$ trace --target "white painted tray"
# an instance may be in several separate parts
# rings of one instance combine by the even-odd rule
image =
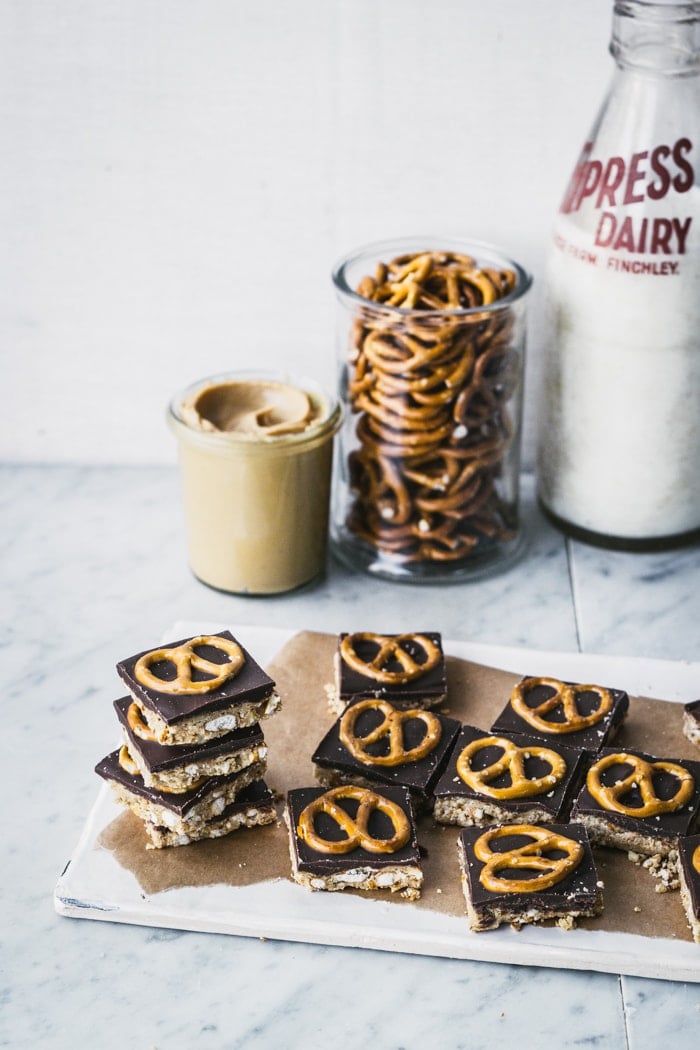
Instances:
[[[369,900],[343,893],[312,893],[285,878],[249,885],[214,885],[180,887],[146,894],[133,874],[100,845],[100,835],[123,811],[113,803],[109,787],[102,785],[80,839],[55,888],[55,906],[60,915],[150,926],[388,950],[446,957],[600,971],[700,983],[700,946],[687,941],[597,930],[526,927],[517,934],[508,927],[481,934],[470,933],[465,918],[442,914],[403,902]],[[623,683],[630,693],[662,698],[679,703],[696,698],[700,690],[700,664],[696,664],[502,648],[462,642],[445,642],[445,650],[453,656],[509,671],[556,675],[569,680]],[[295,632],[290,630],[235,626],[230,628],[264,666]],[[168,639],[221,629],[221,624],[179,623],[167,632]]]

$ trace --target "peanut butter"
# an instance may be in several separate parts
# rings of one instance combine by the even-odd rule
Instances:
[[[313,579],[323,568],[326,552],[333,437],[338,428],[341,414],[337,402],[309,386],[268,376],[239,373],[201,381],[171,402],[169,421],[178,439],[190,564],[197,578],[218,589],[237,593],[272,594],[291,590]]]
[[[249,380],[216,382],[202,388],[182,402],[182,417],[188,426],[205,431],[227,433],[256,440],[304,432],[322,418],[325,406],[312,398],[306,391],[282,382]]]

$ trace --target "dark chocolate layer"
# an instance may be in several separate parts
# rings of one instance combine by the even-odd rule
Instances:
[[[325,788],[303,788],[290,790],[287,795],[287,805],[290,834],[300,871],[325,876],[358,867],[379,868],[420,864],[420,856],[416,837],[415,824],[410,796],[407,788],[384,786],[376,792],[399,805],[408,817],[411,825],[411,835],[407,844],[391,853],[373,853],[359,846],[346,853],[325,853],[314,850],[299,837],[297,827],[300,815],[307,805],[325,793]],[[315,826],[317,834],[330,841],[340,841],[347,837],[334,820],[322,813],[317,816]],[[375,838],[390,838],[395,830],[386,816],[375,811],[369,822],[369,833]],[[338,803],[354,818],[359,802],[349,799]]]
[[[173,724],[187,719],[198,713],[226,708],[236,704],[258,702],[271,695],[275,684],[256,662],[245,648],[241,646],[245,661],[239,673],[218,687],[207,692],[194,694],[173,694],[166,691],[156,691],[141,684],[134,676],[134,668],[140,657],[158,648],[175,648],[190,640],[182,639],[137,654],[118,663],[117,672],[133,696],[147,707],[154,711],[168,724]],[[164,660],[151,665],[151,672],[166,682],[176,677],[175,668],[171,661]],[[200,646],[197,651],[208,660],[221,665],[229,661],[224,651],[213,646]],[[192,674],[193,682],[207,680],[208,675],[195,669]],[[223,631],[214,636],[236,641],[229,631]]]
[[[700,922],[700,871],[693,865],[693,858],[696,850],[700,850],[700,833],[681,839],[679,843],[679,862],[684,875],[692,914]]]
[[[694,791],[690,801],[677,810],[648,817],[636,817],[605,808],[594,798],[585,782],[573,806],[572,820],[589,815],[602,817],[619,828],[653,837],[674,839],[693,832],[700,805],[700,762],[682,759],[656,757],[635,749],[625,748],[619,752],[637,755],[649,762],[670,761],[689,771],[694,779]],[[653,787],[657,797],[666,800],[674,796],[678,788],[678,778],[670,773],[662,770],[656,770],[653,776]],[[610,766],[601,776],[602,786],[611,786],[628,775],[632,769],[631,765],[621,762]],[[620,801],[628,807],[641,805],[641,795],[638,788],[632,788]],[[606,748],[597,756],[597,760],[618,752],[617,748]]]
[[[601,899],[601,887],[586,829],[579,825],[561,824],[546,824],[546,830],[576,841],[583,846],[583,856],[577,867],[566,877],[549,888],[538,889],[536,872],[528,868],[506,869],[500,874],[500,878],[527,879],[532,882],[532,891],[492,892],[481,883],[480,875],[486,863],[474,854],[474,844],[489,828],[465,828],[460,833],[460,841],[464,852],[467,886],[471,902],[485,925],[490,914],[501,908],[511,913],[520,911],[524,914],[533,910],[562,914],[593,910]],[[492,842],[490,847],[493,852],[502,852],[528,845],[531,840],[528,836],[517,832],[518,825],[514,825],[512,833]],[[553,852],[550,857],[565,856]]]
[[[446,693],[446,670],[444,653],[436,666],[410,681],[396,685],[383,684],[370,676],[363,675],[347,665],[342,658],[340,646],[347,633],[339,635],[338,650],[338,682],[340,699],[344,701],[359,697],[380,696],[391,700],[404,702],[423,697],[439,697]],[[376,654],[377,646],[370,642],[360,642],[354,647],[357,653],[362,659],[370,661]],[[424,651],[418,646],[407,642],[404,647],[419,664],[425,659]],[[442,651],[441,635],[436,632],[409,632],[426,636]],[[386,669],[392,671],[400,671],[401,667],[396,661],[395,665],[389,664]]]
[[[166,745],[140,737],[133,732],[128,723],[127,712],[133,700],[129,695],[113,702],[118,718],[128,737],[130,750],[138,752],[142,758],[145,766],[151,773],[175,768],[191,763],[200,763],[205,760],[228,755],[240,750],[260,745],[264,742],[263,732],[258,724],[232,731],[209,742],[198,744]]]
[[[684,704],[684,712],[697,722],[700,728],[700,699]]]
[[[560,706],[545,715],[545,720],[552,723],[552,733],[534,726],[515,711],[509,701],[492,725],[491,730],[497,733],[530,735],[546,741],[561,742],[564,746],[582,749],[594,755],[611,740],[629,708],[629,697],[625,691],[607,687],[612,694],[613,702],[611,710],[597,723],[581,730],[563,733],[555,728],[565,720]],[[545,685],[535,685],[526,695],[525,700],[528,707],[534,708],[554,695],[554,689]],[[582,715],[587,716],[600,707],[600,698],[598,693],[582,691],[577,698],[578,709]],[[563,683],[570,686],[576,683]]]
[[[407,787],[424,802],[431,795],[433,786],[446,762],[451,748],[459,732],[460,724],[457,720],[432,712],[441,724],[441,735],[432,752],[421,759],[394,766],[367,764],[356,759],[340,740],[341,717],[337,720],[312,754],[312,761],[322,769],[336,770],[344,774],[360,776],[379,784],[399,785]],[[419,745],[426,735],[426,726],[422,720],[413,718],[402,722],[404,749],[409,750]],[[361,738],[385,720],[381,712],[369,710],[358,715],[354,728],[355,736]],[[366,745],[367,754],[381,756],[388,753],[388,737],[384,736],[374,744]],[[362,700],[354,700],[348,706],[347,711]]]
[[[95,767],[95,772],[105,780],[115,782],[123,786],[133,793],[185,817],[191,809],[204,801],[219,787],[235,783],[235,781],[249,775],[250,770],[246,769],[234,774],[207,778],[198,786],[181,793],[168,792],[146,786],[140,774],[130,774],[119,764],[119,749],[104,757]],[[236,801],[240,800],[243,807],[251,801],[243,797],[246,789],[242,789]]]
[[[436,798],[463,798],[495,803],[502,809],[515,813],[531,809],[536,805],[547,812],[554,820],[564,820],[568,815],[574,797],[580,786],[586,764],[586,756],[576,749],[563,747],[559,742],[549,741],[545,742],[533,736],[515,734],[507,738],[521,748],[527,749],[536,746],[544,746],[560,755],[566,763],[566,772],[560,781],[545,792],[533,793],[513,799],[494,798],[486,793],[477,791],[463,781],[457,771],[457,763],[462,752],[472,741],[498,734],[483,731],[472,726],[463,726],[447,766],[436,786],[434,792]],[[471,764],[473,770],[483,770],[495,762],[503,755],[504,748],[494,745],[489,745],[478,752]],[[540,757],[532,756],[524,760],[524,772],[528,779],[542,777],[551,772],[552,765]],[[487,783],[494,788],[506,788],[512,783],[511,774],[507,771]]]

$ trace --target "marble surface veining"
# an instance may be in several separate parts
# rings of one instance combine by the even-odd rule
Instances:
[[[529,968],[134,927],[61,918],[53,912],[52,887],[71,853],[99,786],[92,768],[115,734],[111,702],[118,693],[114,662],[160,638],[176,619],[303,627],[329,631],[374,626],[394,630],[431,626],[449,637],[509,645],[700,660],[700,549],[657,555],[609,554],[566,541],[541,519],[527,483],[524,509],[531,536],[526,557],[506,574],[483,582],[449,587],[410,587],[355,576],[331,562],[324,579],[290,596],[260,599],[221,595],[198,584],[187,569],[177,476],[167,468],[0,467],[2,535],[3,784],[17,789],[15,805],[4,807],[3,877],[0,881],[0,1047],[182,1048],[351,1047],[370,1042],[379,1048],[484,1047],[494,1043],[522,1048],[595,1046],[641,1050],[664,1042],[678,1050],[697,1046],[700,1029],[700,986],[617,977],[613,975]]]

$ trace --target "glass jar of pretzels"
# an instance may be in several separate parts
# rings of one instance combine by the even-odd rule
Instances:
[[[519,472],[526,301],[532,278],[522,267],[488,246],[447,239],[394,240],[367,247],[342,260],[332,273],[339,302],[338,358],[340,395],[347,409],[335,466],[331,536],[336,554],[348,565],[389,579],[422,582],[474,579],[507,566],[520,551]]]

